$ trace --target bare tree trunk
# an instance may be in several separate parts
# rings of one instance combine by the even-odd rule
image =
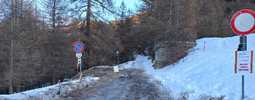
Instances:
[[[56,24],[56,0],[54,0],[53,9],[53,14],[52,19],[53,17],[53,34],[55,34],[56,27],[55,22]]]
[[[20,84],[19,82],[16,88],[16,91],[17,93],[20,92]]]
[[[23,0],[21,0],[21,12],[20,16],[21,20],[20,20],[22,24],[23,12]]]
[[[21,0],[21,19],[23,16],[23,0]]]
[[[56,84],[57,83],[56,78],[56,74],[54,69],[52,69],[53,73],[52,71],[52,85]]]
[[[90,24],[91,10],[91,0],[88,0],[88,4],[86,5],[88,5],[87,12],[87,16],[86,20],[87,22],[86,29],[85,38],[86,36],[89,42],[90,38]],[[87,50],[88,62],[87,60],[88,64],[87,62],[88,66],[89,69],[90,66],[90,62],[89,64],[90,60],[90,50],[91,48],[88,41],[87,44],[86,42]]]
[[[9,94],[13,94],[13,83],[12,85],[13,81],[13,22],[11,21],[12,22],[11,25],[12,25],[11,28],[12,32],[11,39],[11,56],[10,69],[10,73],[9,76],[10,74],[9,81]]]
[[[171,28],[172,22],[172,0],[170,0],[170,15],[169,19],[170,23],[169,22]]]
[[[16,22],[18,18],[18,2],[19,1],[15,0],[15,5],[14,10],[15,18],[14,16]]]
[[[53,39],[54,37],[56,39],[55,35],[56,37],[56,24],[55,26],[56,22],[56,0],[54,0],[53,3],[54,3],[53,6],[53,13],[52,11],[53,15],[52,17],[53,21]],[[57,83],[56,78],[56,73],[54,68],[56,67],[54,66],[53,65],[52,74],[52,85],[56,84]]]
[[[172,7],[173,9],[172,5],[173,7],[172,0],[170,0],[170,8],[169,15],[170,13],[169,20],[169,27],[168,34],[171,30],[172,32],[173,27],[172,29]],[[169,40],[170,38],[170,33],[166,38],[166,40]]]
[[[178,0],[177,7],[176,15],[177,13],[176,18],[177,18],[176,21],[177,30],[178,32],[179,24],[179,18],[178,20],[179,16],[179,0]]]
[[[87,18],[86,19],[87,23],[86,28],[86,32],[85,36],[88,36],[90,32],[90,23],[91,9],[91,0],[88,0],[88,4],[86,5],[88,5],[87,14]]]
[[[13,9],[14,4],[13,0],[12,1],[12,6],[11,10],[12,8],[11,22],[11,55],[10,68],[10,72],[9,77],[10,75],[9,80],[9,94],[13,94],[13,33],[14,35],[13,28],[13,11],[14,7]]]

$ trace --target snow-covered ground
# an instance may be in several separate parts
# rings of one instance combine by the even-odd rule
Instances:
[[[155,70],[152,66],[153,66],[153,62],[148,57],[144,56],[137,56],[136,60],[121,64],[122,67],[127,68],[133,68],[144,69],[146,73],[152,76],[154,80],[161,83],[170,93],[171,91],[171,96],[176,99],[183,97],[189,100],[207,100],[213,97],[215,98],[224,97],[225,100],[241,100],[241,75],[234,73],[235,57],[235,52],[237,49],[239,42],[239,36],[234,37],[224,38],[205,38],[197,40],[197,46],[191,49],[188,55],[177,63],[167,66],[164,68]],[[11,95],[0,95],[0,99],[38,99],[42,98],[47,100],[48,99],[57,99],[57,94],[59,85],[54,85],[49,87],[33,90],[28,91]],[[255,100],[255,73],[249,75],[245,75],[245,94],[246,100]],[[96,80],[99,78],[86,77],[82,80],[86,80],[82,84],[78,82],[78,80],[68,82],[64,82],[60,84],[68,84],[70,85],[61,85],[65,86],[62,91],[63,94],[85,86],[87,84],[91,82],[91,80]],[[247,50],[255,50],[255,33],[247,36],[248,47]],[[206,47],[204,52],[204,42],[206,42]],[[75,85],[70,86],[71,83]],[[253,60],[253,65],[255,65],[254,62]]]
[[[82,82],[79,82],[79,80],[71,80],[67,82],[62,82],[59,84],[54,85],[42,88],[31,90],[15,94],[9,95],[0,95],[0,100],[50,100],[54,99],[58,100],[60,96],[62,97],[66,95],[67,93],[72,92],[78,89],[82,89],[86,87],[86,86],[99,79],[98,77],[92,77],[88,76],[90,77],[84,77],[82,78]],[[59,90],[59,85],[60,87],[60,93]]]
[[[185,58],[181,59],[178,63],[171,65],[165,67],[165,68],[154,70],[152,66],[154,64],[146,57],[142,56],[138,56],[136,60],[123,64],[123,66],[130,67],[142,68],[156,80],[160,81],[167,89],[171,91],[172,96],[177,99],[184,96],[190,100],[199,99],[197,100],[205,99],[210,97],[224,97],[225,100],[240,100],[242,92],[242,76],[234,73],[235,59],[235,51],[237,50],[239,42],[239,36],[233,36],[235,37],[223,38],[205,38],[197,40],[197,46],[191,49],[189,54]],[[255,73],[249,75],[245,75],[245,87],[244,91],[245,95],[245,99],[250,100],[255,100]],[[247,35],[247,50],[255,50],[255,34]],[[204,40],[206,44],[205,51],[204,50]],[[254,62],[253,60],[253,65],[255,65]]]

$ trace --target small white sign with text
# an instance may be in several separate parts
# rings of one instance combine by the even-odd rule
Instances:
[[[253,68],[253,64],[252,66],[253,62],[253,51],[236,51],[235,54],[235,74],[239,74],[243,75],[248,74],[252,74]]]

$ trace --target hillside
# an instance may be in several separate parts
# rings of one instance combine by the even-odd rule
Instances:
[[[185,58],[181,59],[178,63],[171,65],[167,66],[163,69],[155,70],[151,67],[153,63],[145,57],[138,57],[134,63],[132,67],[138,67],[147,70],[147,73],[152,75],[152,77],[160,82],[167,88],[171,91],[173,97],[177,98],[184,97],[191,100],[200,98],[201,99],[205,98],[209,99],[211,97],[223,97],[227,100],[240,100],[241,96],[241,75],[236,74],[234,73],[235,57],[235,52],[237,49],[239,42],[239,36],[233,36],[235,37],[223,38],[205,38],[197,40],[198,45],[191,49],[189,54]],[[255,81],[255,74],[250,75],[245,75],[245,97],[249,100],[255,100],[255,95],[254,91],[255,89],[254,85]],[[255,50],[255,34],[247,35],[247,50]],[[205,51],[203,51],[204,45],[204,41],[206,42],[206,46]],[[254,66],[254,60],[253,63]]]

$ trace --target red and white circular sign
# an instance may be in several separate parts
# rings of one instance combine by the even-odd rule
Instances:
[[[231,22],[230,22],[232,30],[237,34],[242,35],[246,35],[252,33],[255,29],[255,12],[251,10],[245,9],[243,10],[241,10],[235,13],[231,20]]]
[[[83,51],[84,47],[82,43],[78,41],[73,44],[73,48],[76,53],[81,53]]]

